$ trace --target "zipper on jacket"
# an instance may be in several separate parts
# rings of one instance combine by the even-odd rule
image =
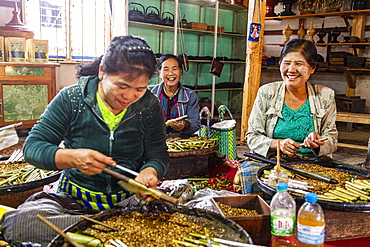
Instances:
[[[109,140],[109,142],[108,153],[110,157],[112,153],[112,142],[114,139],[114,131],[110,131]],[[109,174],[108,176],[107,179],[107,188],[106,190],[108,194],[112,193],[112,178]],[[109,130],[109,127],[107,123],[105,123],[104,119],[98,115],[93,107],[91,107],[91,108],[93,112],[107,127]],[[109,167],[108,168],[109,170]]]

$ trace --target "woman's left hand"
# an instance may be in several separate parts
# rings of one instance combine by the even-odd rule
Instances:
[[[304,147],[312,149],[320,147],[322,145],[324,145],[324,141],[320,141],[322,138],[319,134],[315,132],[311,132],[305,139],[303,143],[304,145]]]
[[[137,181],[147,186],[147,187],[154,188],[155,188],[156,190],[158,181],[157,172],[153,167],[150,167],[143,169],[135,179]],[[155,199],[145,194],[136,194],[137,198],[141,199],[145,199],[150,202],[154,200]]]
[[[176,131],[180,131],[184,129],[186,125],[184,121],[175,121],[177,122],[172,122],[170,123],[170,127]]]

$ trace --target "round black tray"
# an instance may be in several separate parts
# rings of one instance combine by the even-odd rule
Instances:
[[[252,240],[248,233],[239,225],[233,221],[219,214],[206,210],[202,209],[190,208],[180,206],[176,206],[165,204],[151,204],[149,205],[145,205],[128,207],[115,209],[103,212],[96,215],[92,218],[99,221],[103,221],[108,219],[114,216],[123,215],[130,213],[137,212],[144,214],[155,213],[168,213],[172,214],[177,212],[191,216],[203,217],[204,218],[215,221],[219,221],[225,225],[237,236],[246,243],[253,244]],[[71,232],[82,231],[86,229],[95,223],[85,220],[76,223],[65,229],[64,232]],[[50,243],[47,247],[61,247],[65,242],[64,238],[58,234]],[[223,236],[218,236],[221,238]]]
[[[12,185],[0,186],[0,196],[5,195],[17,193],[26,191],[41,187],[41,186],[49,184],[58,180],[61,174],[61,172],[56,173],[56,174],[40,179],[25,183],[23,183]]]
[[[370,203],[348,203],[334,202],[323,200],[318,200],[318,202],[323,209],[334,210],[352,212],[370,212]],[[264,170],[269,170],[273,169],[274,165],[269,165],[259,169],[257,173],[257,178],[258,187],[265,193],[271,196],[273,196],[277,191],[273,188],[262,182],[260,178],[264,175]],[[291,194],[295,200],[298,205],[302,205],[305,201],[304,197]]]

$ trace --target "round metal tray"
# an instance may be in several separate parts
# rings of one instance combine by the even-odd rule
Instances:
[[[334,210],[352,212],[370,212],[370,203],[348,203],[334,202],[323,200],[318,200],[318,202],[323,209]],[[269,165],[259,169],[257,173],[257,180],[258,186],[262,191],[271,196],[273,196],[277,191],[273,188],[262,182],[260,178],[264,175],[264,170],[270,170],[275,166],[273,165]],[[291,194],[295,200],[297,204],[301,205],[305,202],[305,198],[303,196],[299,196],[292,194]]]
[[[155,213],[167,213],[172,214],[177,212],[191,216],[200,217],[215,221],[221,222],[225,227],[225,231],[232,231],[235,236],[241,239],[243,242],[253,244],[251,237],[249,235],[243,228],[233,221],[219,214],[206,210],[193,208],[189,208],[180,206],[176,206],[165,204],[151,204],[149,205],[144,205],[113,209],[114,210],[105,211],[94,216],[93,219],[100,221],[106,220],[114,216],[125,215],[130,213],[137,212],[144,214]],[[95,223],[85,220],[76,223],[65,229],[64,232],[71,232],[82,231],[86,229]],[[65,241],[63,237],[58,234],[50,243],[47,247],[60,247],[64,245]],[[223,236],[218,236],[221,238]]]

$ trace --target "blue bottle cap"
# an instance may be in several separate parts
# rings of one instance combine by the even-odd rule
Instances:
[[[288,187],[289,186],[285,183],[278,183],[276,187],[277,191],[286,191]]]
[[[306,197],[306,201],[309,202],[317,202],[318,198],[317,194],[315,193],[307,193],[305,199]]]

